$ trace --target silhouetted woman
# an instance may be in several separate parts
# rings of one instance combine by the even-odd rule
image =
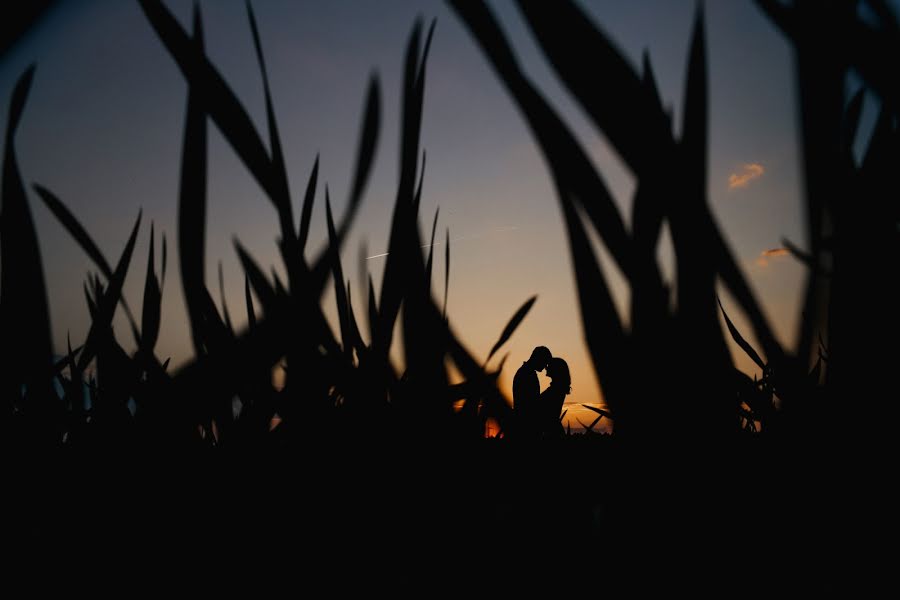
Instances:
[[[566,395],[571,394],[571,378],[567,362],[558,356],[550,359],[546,369],[547,376],[551,378],[551,382],[548,388],[540,394],[539,405],[541,409],[541,437],[558,437],[564,434],[560,419],[562,408]]]

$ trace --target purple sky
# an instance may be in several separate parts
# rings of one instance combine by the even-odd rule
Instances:
[[[382,132],[373,174],[359,218],[344,253],[345,273],[357,289],[359,257],[363,241],[370,256],[384,252],[398,175],[399,98],[403,52],[415,16],[438,20],[428,67],[422,138],[428,156],[421,215],[424,232],[440,205],[439,232],[450,227],[452,252],[449,314],[472,350],[484,357],[512,313],[532,294],[540,298],[505,350],[512,354],[501,380],[508,386],[517,365],[540,343],[569,361],[574,381],[570,402],[596,402],[601,397],[584,345],[562,220],[547,170],[521,116],[467,32],[443,3],[434,1],[306,2],[258,0],[254,3],[296,206],[317,153],[321,154],[320,183],[327,183],[339,215],[346,200],[368,77],[377,70],[382,84]],[[0,113],[5,117],[15,79],[31,61],[39,65],[16,143],[24,180],[48,186],[78,215],[111,261],[119,255],[140,206],[146,220],[124,292],[133,306],[140,307],[150,220],[168,236],[170,253],[158,355],[179,364],[189,357],[190,347],[175,255],[175,217],[187,84],[134,1],[60,1],[0,61]],[[709,202],[783,342],[793,343],[803,268],[788,256],[762,256],[786,237],[803,246],[792,55],[789,46],[750,1],[719,0],[705,6],[710,82]],[[263,264],[278,264],[274,242],[278,224],[270,204],[215,128],[209,128],[208,285],[216,291],[216,264],[223,261],[231,315],[242,323],[243,280],[231,242],[235,234]],[[579,2],[636,65],[645,47],[649,52],[663,97],[679,124],[687,49],[694,8],[693,1],[662,0],[638,2]],[[491,2],[526,71],[580,138],[627,216],[634,180],[553,75],[512,2]],[[87,313],[81,289],[90,262],[32,193],[31,198],[47,276],[56,349],[63,348],[68,330],[75,344],[85,336]],[[262,89],[243,1],[202,2],[207,52],[248,110],[260,131],[265,131]],[[324,194],[321,184],[311,240],[317,246],[325,239]],[[611,273],[617,299],[623,308],[629,296],[617,273]],[[187,24],[191,3],[166,3]],[[374,258],[365,262],[378,283],[384,259]],[[671,255],[665,238],[659,255],[671,277]],[[737,351],[737,365],[751,373],[751,364]],[[439,250],[435,271],[443,273],[443,249]],[[354,304],[364,313],[363,294],[354,294]],[[734,321],[747,333],[742,316],[732,310]],[[120,338],[130,343],[126,327],[119,325]]]

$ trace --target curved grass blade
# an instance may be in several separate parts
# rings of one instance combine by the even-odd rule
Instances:
[[[276,195],[272,199],[276,205],[281,223],[282,240],[292,240],[286,243],[286,247],[292,247],[294,238],[293,217],[287,174],[270,91],[269,81],[256,20],[249,0],[247,0],[246,6],[258,62],[262,78],[271,150],[272,180],[272,189]]]
[[[151,222],[150,243],[149,247],[147,271],[144,290],[144,296],[142,314],[142,324],[141,333],[142,349],[147,356],[151,356],[159,335],[161,308],[161,292],[155,272],[154,251],[154,226]]]
[[[443,309],[443,318],[446,322],[447,316],[448,295],[449,289],[450,265],[450,247],[449,228],[447,228],[445,242],[445,279]]]
[[[15,136],[23,113],[35,70],[33,65],[24,71],[17,82],[11,98],[5,141],[0,202],[0,336],[9,343],[14,341],[17,345],[15,352],[9,353],[0,368],[0,393],[5,401],[0,418],[6,418],[15,407],[22,391],[22,384],[26,386],[27,406],[18,406],[35,415],[36,419],[56,418],[51,414],[62,407],[54,404],[55,393],[52,387],[52,343],[47,294],[38,240],[15,152]],[[39,424],[51,433],[55,423],[48,422]]]
[[[518,5],[546,56],[565,85],[578,100],[600,130],[604,132],[632,171],[640,175],[654,171],[661,150],[665,147],[669,133],[664,114],[634,69],[606,35],[596,27],[574,3],[568,0],[550,3],[519,1]],[[586,61],[590,61],[590,68],[585,68]]]
[[[216,69],[205,56],[203,49],[190,38],[174,17],[159,0],[138,0],[148,20],[190,84],[197,90],[197,100],[203,111],[210,116],[245,165],[275,205],[280,195],[275,186],[274,166],[249,116],[233,92]]]
[[[304,201],[301,213],[301,219],[299,227],[298,244],[301,253],[305,248],[310,227],[311,217],[314,202],[319,166],[319,155],[317,154],[312,171],[310,175],[305,194]]]
[[[225,294],[224,280],[222,262],[219,260],[218,267],[218,276],[219,282],[222,311],[224,322],[229,332],[233,335],[234,331],[227,306]]]
[[[435,244],[435,238],[436,230],[439,214],[439,207],[438,207],[435,214],[430,240],[428,256],[426,264],[426,280],[430,289],[432,277],[433,256],[433,252]]]
[[[492,357],[509,339],[521,323],[531,309],[538,297],[535,295],[525,302],[516,312],[509,321],[495,344],[491,349],[485,362],[485,366],[489,362]]]
[[[238,241],[236,238],[233,243],[238,254],[239,259],[249,279],[249,282],[260,301],[265,312],[271,312],[276,303],[277,296],[275,291],[268,281],[265,275],[254,260]]]
[[[254,308],[250,287],[249,275],[245,274],[245,297],[248,319],[248,326],[250,330],[254,329],[257,321]]]
[[[363,123],[358,150],[354,176],[347,208],[336,231],[336,239],[335,250],[339,252],[361,204],[362,196],[372,168],[380,127],[380,88],[377,76],[373,75],[370,81],[365,106]],[[330,244],[312,263],[313,276],[312,281],[313,289],[321,294],[331,267],[331,259],[332,245]]]
[[[766,370],[766,364],[752,347],[743,337],[734,325],[728,316],[722,305],[721,300],[717,298],[720,309],[732,338],[757,365],[765,372]]]
[[[332,266],[336,301],[344,353],[348,358],[352,352],[353,345],[348,313],[348,299],[345,291],[343,274],[339,250],[336,246],[337,242],[327,186],[326,187],[326,216],[329,244],[331,246]]]
[[[83,371],[94,357],[101,342],[107,335],[111,335],[110,329],[116,306],[119,302],[123,284],[128,270],[143,212],[140,211],[127,243],[112,275],[106,290],[97,298],[96,315],[91,324],[78,365],[78,370]]]
[[[183,141],[178,208],[178,249],[182,287],[187,307],[193,345],[196,355],[202,354],[206,346],[204,317],[206,212],[207,180],[207,124],[203,104],[201,84],[189,78],[187,106]],[[193,18],[193,37],[189,42],[191,47],[202,55],[204,46],[203,29],[199,9],[195,7]]]

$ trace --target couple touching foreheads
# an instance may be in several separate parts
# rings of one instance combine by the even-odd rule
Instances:
[[[567,362],[561,358],[552,356],[550,350],[543,346],[537,346],[533,351],[530,358],[522,364],[516,373],[513,382],[513,399],[518,437],[532,439],[562,436],[563,430],[560,421],[560,415],[565,398],[571,391],[571,379]],[[537,372],[545,369],[551,382],[547,389],[541,393]]]

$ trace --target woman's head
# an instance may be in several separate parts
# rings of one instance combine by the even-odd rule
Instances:
[[[547,374],[552,380],[552,385],[561,385],[569,388],[571,385],[571,379],[568,365],[564,359],[557,357],[552,357],[547,366]]]

